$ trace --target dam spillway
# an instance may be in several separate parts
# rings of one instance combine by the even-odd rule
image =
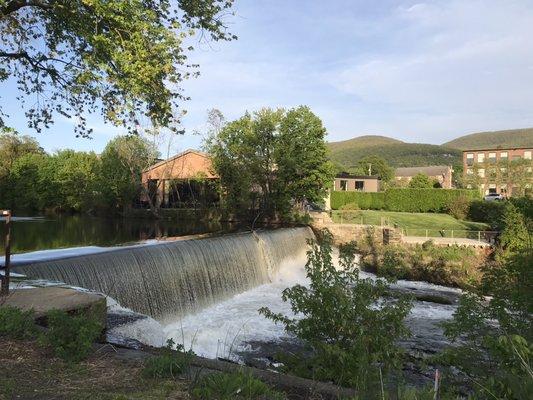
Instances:
[[[306,258],[307,240],[314,237],[310,228],[287,228],[232,234],[209,238],[185,240],[149,245],[110,250],[102,253],[76,256],[57,260],[41,261],[15,267],[14,271],[33,279],[48,279],[101,292],[114,298],[123,306],[163,321],[186,315],[234,295],[270,281],[283,264],[298,260],[299,265]]]

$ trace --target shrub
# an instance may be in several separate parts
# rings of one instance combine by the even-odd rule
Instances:
[[[409,188],[390,188],[383,192],[372,193],[358,192],[334,191],[331,194],[331,207],[336,210],[341,208],[347,204],[353,204],[362,209],[369,209],[408,212],[445,212],[449,207],[452,202],[459,198],[463,198],[468,202],[479,198],[479,192],[474,190],[458,189],[448,189],[444,190],[432,188],[417,189]]]
[[[481,200],[477,200],[470,203],[469,208],[467,214],[468,219],[473,221],[489,223],[494,227],[501,220],[505,207],[505,202],[493,201],[489,202]]]
[[[23,311],[17,308],[8,306],[2,306],[0,309],[0,337],[7,337],[13,339],[26,339],[34,337],[36,330],[34,322],[34,314],[32,310],[27,311]]]
[[[64,360],[76,362],[83,360],[90,354],[93,342],[97,340],[102,331],[102,325],[89,315],[72,315],[63,311],[53,310],[47,313],[48,331],[42,336],[41,340],[43,344],[50,346],[56,355]]]
[[[347,204],[352,204],[360,209],[385,209],[385,192],[363,192],[333,191],[331,194],[331,207],[336,210]]]
[[[202,378],[195,386],[192,391],[192,396],[194,399],[211,400],[231,400],[235,399],[250,400],[281,400],[286,399],[285,395],[279,392],[273,390],[263,382],[255,378],[250,374],[239,372],[233,373],[213,373]]]
[[[355,211],[361,210],[360,209],[360,207],[356,204],[358,203],[349,203],[340,207],[340,210]]]
[[[282,296],[283,300],[290,302],[292,309],[300,318],[293,318],[274,313],[266,307],[259,311],[268,318],[284,325],[287,331],[294,334],[313,349],[313,355],[299,357],[300,366],[299,371],[307,372],[305,376],[320,380],[330,380],[342,385],[347,385],[361,389],[372,387],[379,379],[379,364],[383,370],[396,366],[399,359],[400,351],[395,344],[398,339],[408,336],[409,332],[403,322],[411,307],[410,299],[404,296],[397,299],[387,298],[388,286],[383,280],[362,279],[359,275],[359,270],[355,264],[355,243],[340,247],[339,263],[341,268],[336,269],[332,261],[332,235],[324,229],[321,243],[310,242],[312,248],[308,253],[308,261],[306,265],[306,274],[311,283],[309,287],[298,285],[285,289]]]
[[[446,212],[455,218],[460,220],[464,220],[467,216],[469,209],[471,201],[470,199],[463,195],[449,201],[446,207]]]
[[[385,192],[385,199],[386,209],[390,211],[415,212],[445,212],[451,202],[460,197],[464,197],[469,200],[472,200],[479,197],[479,193],[473,190],[459,189],[448,189],[444,190],[431,188],[425,189],[390,189]]]
[[[183,351],[183,345],[178,345],[174,350],[174,343],[172,339],[167,340],[167,347],[162,350],[163,354],[149,358],[144,365],[142,375],[148,378],[174,378],[185,371],[189,365],[192,353]]]

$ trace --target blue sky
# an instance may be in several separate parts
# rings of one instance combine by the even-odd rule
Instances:
[[[186,82],[183,87],[192,100],[183,105],[188,114],[182,120],[187,134],[160,142],[163,154],[200,146],[208,108],[219,108],[228,119],[238,118],[245,111],[265,107],[290,107],[307,104],[323,121],[329,133],[329,140],[341,140],[366,134],[381,134],[407,141],[439,144],[464,134],[476,131],[533,127],[533,0],[463,0],[429,1],[286,0],[282,1],[236,0],[235,15],[226,19],[239,40],[227,43],[197,44],[196,51],[190,55],[190,61],[200,64],[201,77]],[[0,85],[0,104],[11,117],[8,122],[22,132],[34,135],[47,150],[70,148],[100,152],[107,141],[121,131],[103,123],[99,116],[88,116],[94,131],[92,140],[75,138],[71,121],[60,119],[50,129],[39,134],[28,130],[19,106],[14,99],[17,94],[12,83]]]

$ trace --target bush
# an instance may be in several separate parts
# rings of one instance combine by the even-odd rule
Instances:
[[[370,193],[360,192],[332,191],[331,195],[331,205],[332,209],[339,209],[348,204],[353,204],[362,209],[369,209],[393,211],[408,212],[445,212],[456,199],[462,198],[469,202],[479,198],[479,192],[474,190],[458,189],[448,189],[444,190],[431,188],[420,189],[404,188],[390,188],[383,192]]]
[[[297,319],[274,313],[269,308],[263,308],[259,311],[268,318],[284,325],[287,331],[294,334],[313,349],[313,355],[298,357],[301,365],[297,370],[307,377],[320,380],[333,381],[338,384],[351,386],[362,390],[373,387],[379,382],[379,364],[384,371],[397,365],[401,353],[396,344],[397,340],[410,334],[403,322],[411,307],[410,299],[404,296],[394,299],[388,298],[388,285],[382,280],[362,279],[359,275],[359,270],[355,263],[355,243],[340,247],[339,263],[341,268],[336,269],[332,261],[332,237],[328,230],[323,230],[321,243],[310,242],[312,247],[308,254],[308,261],[306,265],[306,274],[310,282],[309,287],[298,285],[285,289],[282,296],[283,300],[290,302],[293,313],[300,314]]]
[[[457,219],[463,220],[467,217],[471,201],[466,196],[460,196],[455,199],[451,200],[447,205],[447,213]]]
[[[375,209],[377,210],[385,208],[385,192],[365,192],[333,191],[331,194],[331,208],[336,210],[347,204],[352,204],[360,209]]]
[[[84,359],[90,354],[93,342],[95,342],[100,335],[103,327],[92,316],[86,315],[71,315],[63,311],[54,310],[47,313],[48,331],[42,336],[41,340],[43,344],[50,346],[56,355],[61,358],[68,361],[78,362]]]
[[[489,223],[494,227],[501,219],[505,208],[505,202],[493,201],[489,202],[481,200],[477,200],[470,203],[469,208],[467,214],[468,219],[473,221]]]
[[[17,308],[8,306],[0,307],[0,337],[6,337],[12,339],[28,339],[34,337],[36,330],[34,322],[34,314],[32,310],[27,311],[23,311]]]
[[[349,203],[347,204],[346,204],[339,208],[341,209],[339,210],[356,211],[360,210],[360,207],[356,204],[358,203]]]
[[[271,389],[264,383],[249,374],[238,372],[233,373],[213,373],[204,377],[195,386],[192,391],[192,396],[194,399],[209,400],[231,400],[235,399],[250,400],[281,400],[286,399],[285,395]]]
[[[188,352],[187,353],[183,352],[183,346],[178,345],[174,351],[174,343],[172,339],[167,340],[167,347],[163,350],[163,354],[149,358],[144,365],[142,375],[148,378],[156,378],[160,379],[165,378],[174,378],[185,371],[189,364],[192,354]]]

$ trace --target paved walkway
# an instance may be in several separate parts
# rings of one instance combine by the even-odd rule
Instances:
[[[464,238],[457,238],[435,237],[429,237],[407,236],[403,236],[402,241],[403,243],[414,244],[421,244],[431,239],[435,244],[442,245],[454,245],[478,247],[489,247],[492,245],[487,242],[474,239]]]

